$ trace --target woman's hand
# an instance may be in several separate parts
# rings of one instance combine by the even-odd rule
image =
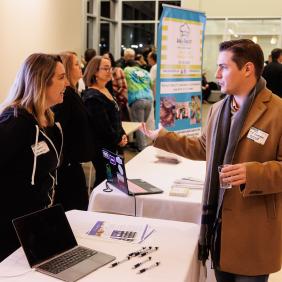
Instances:
[[[158,129],[154,130],[150,130],[147,128],[145,123],[142,123],[140,127],[137,129],[139,130],[146,136],[152,140],[155,140],[157,137],[161,128],[162,128],[161,124]]]

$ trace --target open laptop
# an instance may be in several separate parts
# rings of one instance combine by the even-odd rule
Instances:
[[[106,149],[102,149],[103,156],[105,160],[105,162],[107,173],[107,182],[111,184],[118,189],[123,192],[129,195],[129,196],[140,195],[154,194],[158,194],[164,191],[160,189],[145,181],[141,179],[127,179],[126,174],[125,167],[124,158]]]
[[[95,250],[79,246],[78,245],[63,209],[59,204],[55,206],[37,211],[15,219],[13,220],[13,224],[30,266],[38,271],[65,281],[75,281],[115,259],[115,257]]]

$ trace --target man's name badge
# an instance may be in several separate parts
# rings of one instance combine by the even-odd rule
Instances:
[[[46,142],[45,141],[42,141],[38,142],[37,146],[34,145],[32,146],[31,147],[33,151],[34,155],[38,156],[46,153],[49,152],[49,148]]]
[[[254,127],[251,127],[248,133],[247,138],[253,140],[253,141],[262,145],[264,145],[269,135],[269,134],[261,130]]]

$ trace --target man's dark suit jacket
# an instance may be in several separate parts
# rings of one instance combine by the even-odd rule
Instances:
[[[272,62],[265,66],[262,76],[265,78],[267,84],[266,85],[268,89],[269,89],[275,94],[282,98],[282,64],[281,64],[277,62]]]

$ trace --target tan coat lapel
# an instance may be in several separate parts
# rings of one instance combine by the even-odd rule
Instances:
[[[263,114],[267,109],[266,105],[263,103],[269,101],[271,97],[271,92],[267,90],[264,90],[260,93],[259,93],[257,98],[256,98],[252,107],[251,114],[248,115],[240,134],[239,139],[239,140],[243,139],[241,138],[246,135],[252,126]]]

